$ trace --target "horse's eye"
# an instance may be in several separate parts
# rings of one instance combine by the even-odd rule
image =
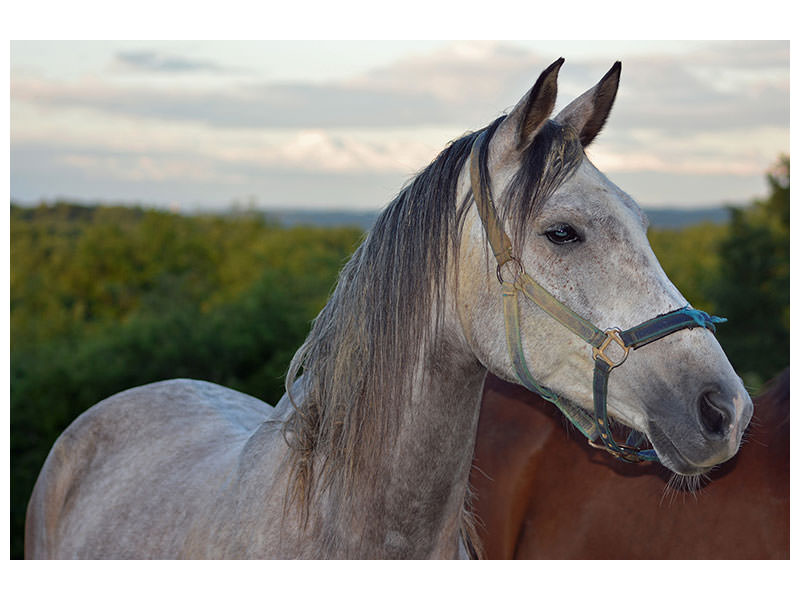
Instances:
[[[545,234],[550,242],[561,245],[581,241],[579,234],[570,225],[564,224],[560,224],[545,232]]]

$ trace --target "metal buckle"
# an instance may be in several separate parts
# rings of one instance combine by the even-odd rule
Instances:
[[[628,356],[631,347],[626,346],[621,337],[621,330],[617,328],[612,328],[605,331],[606,337],[599,347],[593,347],[592,354],[594,360],[601,359],[609,365],[610,370],[624,363]],[[615,342],[622,349],[624,353],[621,359],[615,362],[613,359],[605,354],[606,351],[611,342]]]
[[[616,444],[619,450],[599,442],[588,439],[588,444],[592,447],[596,449],[604,450],[616,458],[627,462],[637,464],[647,462],[639,454],[639,449],[623,444]]]

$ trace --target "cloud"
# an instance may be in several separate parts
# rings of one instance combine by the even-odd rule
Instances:
[[[396,93],[430,94],[445,108],[449,118],[470,123],[472,127],[478,128],[497,116],[504,110],[514,105],[534,82],[539,73],[556,57],[542,57],[514,45],[502,42],[460,42],[444,47],[426,55],[413,56],[367,73],[362,77],[353,80],[354,85]]]
[[[648,127],[678,134],[701,130],[716,130],[770,126],[789,126],[788,54],[782,80],[776,82],[770,74],[763,74],[755,67],[751,69],[734,68],[730,62],[726,69],[689,60],[679,60],[673,57],[661,60],[634,59],[623,70],[623,78],[615,110],[624,114],[624,126],[629,128]]]
[[[105,176],[121,182],[142,182],[193,181],[197,183],[209,183],[239,184],[246,182],[242,177],[220,168],[219,162],[207,159],[199,159],[195,156],[177,157],[161,157],[154,153],[142,154],[131,153],[113,154],[102,152],[89,152],[71,151],[58,156],[56,160],[58,164],[83,173],[86,177],[91,178],[92,174],[101,173]]]
[[[88,109],[114,114],[202,123],[218,127],[278,128],[401,127],[450,124],[458,126],[462,131],[483,126],[513,104],[532,83],[546,62],[525,50],[503,43],[487,44],[459,43],[431,54],[413,57],[348,80],[324,83],[228,82],[224,85],[166,87],[161,80],[153,83],[116,81],[112,78],[96,78],[77,81],[52,81],[20,76],[12,77],[12,97],[16,101],[57,108],[66,107]],[[218,69],[213,63],[168,56],[149,51],[117,53],[115,62],[129,67],[158,73]]]
[[[207,72],[217,72],[226,70],[213,62],[193,59],[174,55],[168,55],[151,51],[125,51],[116,53],[114,59],[116,64],[122,67],[151,72],[181,73],[202,71]]]
[[[114,55],[115,64],[138,70],[135,78],[112,71],[81,79],[42,79],[33,72],[12,72],[11,95],[12,183],[39,186],[55,172],[79,182],[95,181],[110,189],[112,179],[152,192],[158,183],[176,188],[181,180],[219,192],[227,187],[267,186],[269,177],[311,191],[309,182],[348,181],[349,191],[357,181],[373,176],[401,182],[426,165],[448,141],[471,129],[481,127],[517,101],[555,56],[544,57],[508,42],[457,43],[391,63],[354,78],[317,83],[287,83],[230,77],[216,63],[149,52],[128,52]],[[742,182],[759,181],[780,152],[788,152],[788,42],[712,43],[680,54],[636,56],[624,61],[621,88],[607,128],[588,152],[601,170],[624,175],[636,186],[642,182],[632,176],[642,172],[683,178],[716,201],[721,197],[701,187],[704,176]],[[568,55],[559,80],[559,107],[594,84],[614,61],[601,57],[571,61]],[[149,77],[149,73],[197,73],[196,78]],[[376,203],[390,199],[390,195],[375,196]],[[752,195],[742,184],[742,198]],[[36,161],[36,153],[49,159]]]
[[[222,208],[230,206],[232,198],[258,197],[258,206],[374,209],[386,205],[399,191],[409,175],[397,173],[304,171],[271,167],[249,161],[226,162],[189,156],[177,156],[166,153],[106,153],[88,150],[58,150],[49,145],[23,144],[13,148],[11,164],[11,196],[17,200],[29,203],[44,197],[68,196],[87,200],[132,201],[165,206],[181,203],[184,208]],[[611,175],[611,179],[632,195],[644,206],[693,207],[715,205],[723,201],[745,201],[765,193],[764,176],[712,175],[650,171],[625,171]]]
[[[18,102],[26,102],[57,108],[68,107],[90,109],[114,114],[163,119],[173,121],[190,121],[219,127],[288,128],[410,126],[437,123],[450,120],[450,111],[431,94],[393,92],[335,85],[322,86],[306,84],[270,84],[243,86],[228,90],[202,89],[165,89],[159,85],[149,87],[112,84],[96,79],[73,83],[51,82],[29,79],[12,82],[12,98]]]
[[[112,114],[88,115],[82,110],[59,111],[49,117],[42,127],[41,111],[34,107],[16,104],[12,109],[12,152],[22,145],[49,147],[66,157],[77,167],[76,157],[81,157],[81,166],[102,168],[97,155],[151,157],[156,164],[174,163],[178,160],[206,165],[211,161],[220,166],[216,169],[202,168],[203,172],[228,172],[240,165],[249,165],[255,168],[294,170],[299,172],[358,173],[396,173],[408,177],[432,160],[445,144],[461,132],[441,128],[386,129],[382,128],[331,128],[273,129],[213,126],[182,121],[165,121],[155,118],[133,117]],[[117,169],[121,162],[116,160],[107,164],[108,169],[126,180],[147,172],[142,169],[144,162],[129,162]]]
[[[89,149],[54,149],[50,144],[18,144],[12,152],[11,169],[11,197],[28,205],[43,198],[70,197],[93,201],[132,203],[150,205],[171,206],[177,203],[188,209],[217,209],[230,207],[234,198],[258,197],[258,206],[374,209],[388,203],[399,191],[408,177],[403,173],[319,172],[272,168],[246,161],[227,162],[192,156],[178,156],[167,153],[142,153],[132,152],[106,153]]]
[[[318,84],[282,83],[230,83],[215,87],[187,87],[122,83],[101,79],[61,82],[16,78],[12,79],[12,99],[56,107],[69,106],[127,115],[202,123],[219,127],[281,128],[406,127],[436,124],[457,125],[463,130],[480,128],[516,102],[533,83],[541,70],[552,60],[511,44],[497,43],[457,43],[425,55],[413,56],[349,80]],[[647,127],[673,133],[700,129],[713,130],[732,126],[788,126],[788,43],[713,43],[692,55],[647,56],[625,61],[620,92],[612,123],[617,128]],[[561,106],[593,85],[612,63],[604,61],[566,61],[559,80]],[[220,68],[210,63],[144,51],[117,54],[117,59],[144,69],[171,73]]]
[[[784,69],[788,66],[789,50],[789,42],[777,40],[759,41],[749,40],[747,41],[722,41],[705,45],[695,53],[697,60],[703,63],[720,67],[738,69],[750,69],[761,71],[773,68]],[[732,54],[736,57],[736,61],[731,61]]]

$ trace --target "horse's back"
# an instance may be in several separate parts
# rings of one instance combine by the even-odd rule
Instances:
[[[180,379],[146,385],[121,392],[95,405],[75,420],[56,441],[37,480],[28,508],[25,545],[27,558],[132,558],[177,557],[183,554],[203,519],[219,507],[227,486],[236,476],[240,454],[248,439],[270,416],[272,408],[258,399],[208,382]]]

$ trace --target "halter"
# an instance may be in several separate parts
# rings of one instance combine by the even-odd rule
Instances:
[[[602,331],[562,303],[529,276],[518,258],[513,255],[511,242],[503,227],[492,199],[491,191],[480,175],[479,157],[485,150],[486,130],[476,138],[472,147],[470,173],[473,196],[490,245],[497,261],[497,278],[501,284],[507,345],[510,357],[517,376],[524,386],[557,406],[561,411],[587,438],[590,446],[607,451],[619,459],[629,462],[658,461],[655,450],[637,448],[645,439],[644,434],[633,430],[623,445],[615,441],[609,427],[607,412],[607,393],[609,373],[625,361],[631,349],[636,349],[680,330],[701,327],[716,332],[715,325],[727,320],[687,306],[653,318],[624,331],[615,327]],[[551,390],[537,383],[529,371],[522,347],[518,296],[519,292],[591,346],[595,365],[593,380],[594,414],[559,396]],[[513,266],[513,281],[503,281],[502,268],[507,265]]]

